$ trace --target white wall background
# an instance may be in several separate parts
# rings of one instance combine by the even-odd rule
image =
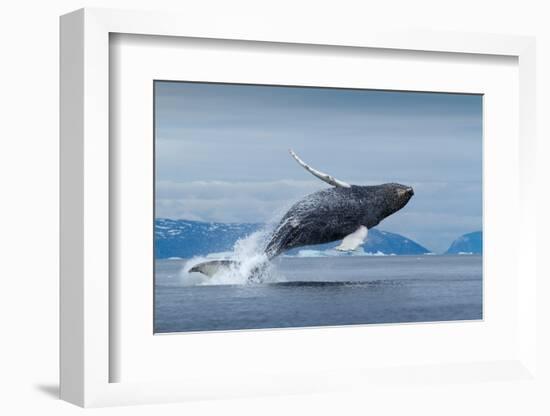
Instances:
[[[58,16],[83,6],[143,9],[177,10],[193,14],[207,22],[210,13],[222,14],[229,19],[238,14],[269,17],[286,25],[324,25],[333,29],[341,25],[367,26],[372,25],[429,28],[444,30],[536,35],[538,39],[538,101],[540,214],[547,211],[549,190],[541,177],[548,178],[549,145],[550,84],[550,13],[546,8],[547,2],[530,0],[391,1],[297,1],[285,0],[253,1],[241,0],[225,1],[115,0],[109,1],[29,0],[3,1],[0,14],[1,47],[0,78],[0,110],[1,130],[0,173],[2,193],[0,222],[1,239],[0,344],[0,413],[7,415],[28,414],[78,414],[81,409],[57,400],[58,362]],[[329,395],[269,398],[93,410],[96,414],[191,414],[195,415],[240,414],[402,414],[406,413],[459,415],[470,414],[550,414],[547,394],[550,388],[535,390],[527,383],[521,387],[499,383],[480,386],[457,385],[437,386],[430,390],[420,387],[395,395],[390,388],[385,395],[357,397],[341,393]],[[543,282],[539,285],[541,318],[539,325],[543,350],[550,351],[548,330],[550,313],[545,301],[550,293],[550,284]],[[549,220],[541,218],[539,226],[539,247],[542,276],[550,276],[548,265],[544,264],[543,248],[550,248],[542,237],[549,230]],[[542,364],[550,375],[547,357],[541,354]]]

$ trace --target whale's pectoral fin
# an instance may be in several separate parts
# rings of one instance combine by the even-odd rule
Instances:
[[[358,229],[344,238],[339,246],[336,247],[336,250],[343,251],[352,251],[356,250],[359,246],[363,244],[367,237],[368,231],[367,227],[361,225]]]
[[[337,179],[332,176],[325,173],[319,171],[313,168],[307,164],[301,159],[298,156],[292,149],[289,149],[291,156],[303,167],[309,172],[316,177],[329,184],[336,187],[350,188],[352,186],[347,183]]]

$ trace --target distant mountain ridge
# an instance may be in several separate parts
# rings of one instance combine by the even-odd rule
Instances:
[[[407,255],[428,254],[430,251],[414,241],[401,235],[380,230],[374,228],[369,230],[367,240],[357,251],[359,254],[364,253],[370,253],[376,255]],[[341,242],[338,241],[330,243],[301,247],[290,250],[284,253],[287,255],[298,255],[302,252],[312,250],[322,252],[334,250]]]
[[[265,224],[255,223],[227,223],[205,222],[187,220],[155,219],[155,247],[156,259],[175,257],[188,258],[195,256],[203,256],[214,253],[231,251],[235,242],[262,228]],[[358,249],[358,254],[414,255],[431,253],[428,249],[412,240],[401,235],[376,229],[370,229],[366,243],[362,247],[362,252]],[[296,248],[288,251],[285,255],[298,255],[305,250],[312,250],[318,253],[333,252],[339,241],[326,244]]]
[[[206,255],[210,253],[230,251],[236,241],[247,236],[261,228],[264,224],[244,223],[226,223],[204,222],[187,220],[155,219],[155,248],[156,258],[163,258],[176,257],[189,258],[199,255]]]
[[[475,232],[467,233],[454,240],[445,254],[483,254],[483,238],[482,231],[477,231]]]

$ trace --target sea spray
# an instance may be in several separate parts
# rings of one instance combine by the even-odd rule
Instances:
[[[266,246],[272,235],[275,227],[283,215],[295,201],[289,200],[275,210],[265,224],[263,228],[236,241],[231,252],[217,253],[211,253],[205,256],[196,256],[188,260],[184,265],[180,273],[180,280],[183,285],[221,285],[284,282],[285,278],[268,259],[265,253]],[[197,264],[212,260],[231,260],[235,262],[233,266],[220,269],[215,275],[210,277],[197,273],[188,273]]]
[[[186,262],[180,274],[182,284],[187,285],[225,285],[259,283],[263,283],[285,281],[284,276],[277,272],[276,268],[268,259],[265,253],[266,240],[270,237],[272,230],[268,225],[265,228],[240,239],[234,244],[233,251],[229,253],[210,254],[206,257],[194,257]],[[228,267],[223,267],[211,277],[207,277],[196,273],[189,273],[190,269],[199,263],[213,259],[224,260],[231,260],[233,263]]]

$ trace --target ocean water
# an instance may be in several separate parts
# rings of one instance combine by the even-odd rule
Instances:
[[[177,332],[325,326],[363,324],[420,322],[482,319],[482,256],[419,256],[358,256],[299,258],[295,257],[280,257],[275,259],[268,283],[238,284],[216,280],[214,285],[208,278],[186,273],[189,265],[188,260],[157,260],[155,267],[155,333]]]

